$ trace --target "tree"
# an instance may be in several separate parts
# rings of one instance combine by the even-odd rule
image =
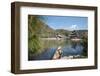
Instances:
[[[88,46],[88,37],[86,33],[84,33],[82,37],[82,39],[83,51],[82,55],[84,56],[88,56],[88,48],[87,50]]]
[[[39,23],[40,25],[39,21],[39,17],[38,16],[34,16],[30,15],[28,17],[28,45],[29,55],[34,54],[35,54],[39,53],[42,47],[41,48],[41,44],[38,34],[38,28],[40,28]]]

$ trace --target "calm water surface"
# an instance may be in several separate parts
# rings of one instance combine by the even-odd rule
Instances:
[[[44,51],[38,55],[34,56],[32,56],[31,60],[48,60],[52,59],[53,56],[57,48],[60,46],[63,48],[61,48],[62,52],[62,58],[64,56],[77,55],[81,55],[83,51],[83,47],[80,43],[80,41],[75,42],[77,41],[66,40],[62,39],[64,40],[41,40],[43,45],[43,49]]]

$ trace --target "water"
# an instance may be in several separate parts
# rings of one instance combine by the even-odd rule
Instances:
[[[68,56],[72,55],[70,56],[75,55],[81,55],[83,51],[83,47],[80,42],[82,41],[75,41],[67,40],[61,39],[63,40],[41,40],[42,42],[43,49],[44,51],[38,55],[34,56],[31,57],[31,60],[51,60],[57,48],[60,46],[63,48],[61,48],[62,52],[62,57],[67,56]]]

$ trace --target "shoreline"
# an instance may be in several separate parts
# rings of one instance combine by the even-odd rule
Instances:
[[[41,38],[39,39],[46,40],[60,40],[65,39],[73,41],[79,41],[83,39],[77,38],[68,39],[66,38],[58,38],[60,39],[54,38]]]

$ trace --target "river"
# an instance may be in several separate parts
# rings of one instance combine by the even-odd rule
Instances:
[[[37,55],[31,57],[30,60],[51,60],[56,50],[59,46],[63,48],[61,48],[62,52],[62,57],[67,56],[80,55],[82,55],[83,49],[84,48],[81,44],[81,41],[74,41],[62,39],[60,40],[51,40],[53,39],[49,40],[44,40],[46,39],[42,40],[40,41],[42,41],[42,45],[44,49],[42,50],[45,50],[41,53]]]

